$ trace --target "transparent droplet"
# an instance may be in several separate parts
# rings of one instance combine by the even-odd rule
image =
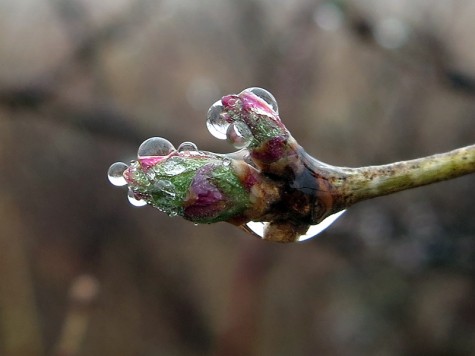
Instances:
[[[128,191],[128,199],[131,204],[138,207],[144,206],[148,203],[145,200],[139,199],[136,198],[134,193],[130,188]]]
[[[252,133],[248,126],[243,122],[235,122],[230,124],[228,128],[226,133],[227,141],[234,145],[235,148],[239,149],[247,147],[253,138]]]
[[[193,151],[197,151],[198,149],[197,145],[192,142],[184,142],[179,145],[177,150],[180,152]]]
[[[187,167],[185,160],[181,157],[172,157],[167,160],[163,163],[161,168],[164,172],[165,175],[170,176],[175,176],[182,173],[186,171]]]
[[[162,180],[158,180],[154,185],[155,187],[166,194],[172,196],[173,198],[176,194],[176,189],[174,185],[170,181]]]
[[[210,133],[215,137],[222,140],[226,139],[226,134],[228,127],[231,123],[227,122],[223,115],[223,106],[220,100],[212,105],[208,111],[207,116],[207,127]]]
[[[108,178],[111,183],[116,186],[123,186],[127,184],[127,183],[123,175],[124,171],[128,168],[127,164],[126,164],[122,162],[116,162],[109,167],[108,172]]]
[[[268,91],[262,88],[257,87],[253,87],[251,88],[245,89],[245,91],[249,91],[251,92],[266,102],[271,107],[274,112],[278,114],[278,105],[276,100],[274,96]]]
[[[159,137],[152,137],[143,142],[140,146],[138,150],[138,158],[149,156],[166,156],[175,150],[174,146],[167,140],[163,138]]]
[[[318,224],[310,226],[306,233],[298,238],[297,241],[298,242],[304,241],[314,237],[323,231],[327,228],[341,216],[346,210],[341,211],[336,213],[329,216],[322,221]],[[257,235],[262,238],[264,234],[266,228],[269,223],[267,222],[251,222],[246,223],[246,225],[251,231]]]

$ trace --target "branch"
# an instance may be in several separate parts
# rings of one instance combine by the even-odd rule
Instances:
[[[453,150],[448,152],[412,160],[393,163],[385,165],[356,168],[344,169],[347,176],[346,181],[338,188],[344,191],[346,198],[345,202],[348,206],[361,201],[398,192],[404,190],[418,187],[454,178],[475,172],[475,145],[471,145],[465,147]]]
[[[249,88],[236,95],[226,95],[209,109],[207,125],[210,133],[233,144],[239,151],[224,155],[199,150],[192,142],[184,142],[176,149],[167,139],[156,137],[146,140],[139,148],[136,160],[129,165],[119,162],[109,168],[109,179],[115,186],[128,185],[130,202],[136,205],[150,205],[172,216],[180,216],[195,223],[212,223],[223,221],[236,225],[248,232],[268,240],[280,242],[291,242],[300,241],[313,237],[328,226],[348,207],[360,201],[448,179],[475,172],[475,145],[428,157],[385,165],[356,168],[337,167],[322,162],[309,155],[295,140],[280,119],[276,100],[269,92],[260,88]]]

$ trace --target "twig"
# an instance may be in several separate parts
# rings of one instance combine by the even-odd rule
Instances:
[[[393,163],[385,165],[356,168],[344,168],[346,179],[334,182],[337,188],[345,198],[345,205],[349,206],[361,201],[413,188],[455,178],[461,176],[475,172],[475,145],[470,145],[465,147],[453,150],[448,152],[412,160]]]

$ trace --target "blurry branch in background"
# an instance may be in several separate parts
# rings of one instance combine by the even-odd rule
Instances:
[[[99,283],[94,277],[87,275],[81,275],[74,280],[71,286],[69,294],[70,306],[66,314],[66,318],[63,324],[62,331],[56,347],[55,356],[72,356],[80,354],[81,348],[93,310],[93,304],[97,297],[99,290]]]
[[[60,90],[79,68],[83,68],[88,73],[93,76],[97,87],[103,87],[100,83],[101,79],[93,69],[97,64],[99,53],[104,46],[115,40],[123,40],[148,14],[148,10],[151,5],[146,1],[139,1],[133,2],[128,10],[123,12],[109,23],[96,29],[89,22],[87,11],[78,1],[61,1],[51,0],[50,2],[74,46],[69,56],[50,72],[42,74],[28,83],[18,87],[8,87],[0,88],[0,106],[15,112],[32,111],[42,114],[42,118],[46,120],[53,120],[96,135],[114,138],[124,141],[134,143],[148,136],[146,128],[138,126],[136,120],[128,116],[111,106],[98,101],[85,105],[80,105],[68,102],[65,98],[61,97]]]
[[[469,95],[475,95],[475,77],[469,73],[464,72],[456,67],[452,64],[453,57],[446,44],[433,33],[428,32],[421,29],[410,29],[414,32],[408,43],[394,51],[386,50],[388,58],[394,61],[401,66],[406,66],[408,63],[399,57],[404,56],[411,60],[411,64],[418,70],[432,68],[440,84],[462,94]],[[340,8],[345,18],[345,22],[349,32],[365,43],[383,51],[385,49],[377,40],[377,33],[376,24],[368,17],[355,5],[345,0]],[[422,64],[424,68],[420,67]]]
[[[61,125],[67,125],[82,132],[88,132],[94,135],[117,139],[123,142],[138,143],[145,137],[149,136],[147,128],[139,126],[136,121],[114,108],[106,105],[94,104],[87,107],[71,104],[56,100],[52,88],[44,87],[23,87],[25,88],[5,90],[0,89],[0,105],[16,114],[31,110],[41,115],[40,117],[44,120],[55,122]],[[18,119],[18,115],[14,119]]]
[[[15,204],[3,195],[0,201],[0,216],[7,220],[8,233],[0,234],[0,315],[0,327],[2,338],[2,345],[0,345],[0,353],[11,356],[36,355],[43,355],[43,347],[39,321],[28,258],[23,242],[28,233]]]

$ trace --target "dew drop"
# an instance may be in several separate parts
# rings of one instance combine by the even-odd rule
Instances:
[[[125,163],[121,162],[116,162],[109,167],[108,172],[108,178],[111,183],[116,186],[123,186],[127,184],[127,183],[123,175],[124,172],[128,167]]]
[[[210,133],[215,137],[222,140],[226,139],[226,134],[229,124],[223,116],[223,106],[220,100],[212,105],[208,111],[207,116],[207,127]]]
[[[144,206],[148,203],[145,200],[139,199],[136,198],[134,193],[130,188],[128,191],[128,199],[131,204],[138,207]]]
[[[150,156],[166,156],[175,150],[174,146],[167,140],[163,138],[159,137],[153,137],[144,141],[140,146],[138,150],[138,158]]]
[[[251,88],[245,89],[245,91],[249,91],[263,100],[271,107],[274,112],[278,114],[278,106],[277,101],[273,95],[268,91],[262,88],[257,87],[253,87]]]
[[[154,185],[155,187],[164,193],[172,197],[175,197],[176,193],[176,189],[174,185],[170,181],[162,180],[158,180]]]
[[[326,229],[336,221],[346,210],[342,210],[342,211],[336,213],[329,216],[322,221],[318,224],[310,226],[305,235],[301,235],[298,240],[300,243],[300,241],[304,241],[313,237],[314,237],[319,234]]]
[[[227,141],[234,145],[235,148],[239,149],[247,147],[251,141],[253,137],[251,132],[248,126],[243,122],[235,122],[230,124],[228,128],[226,133]]]
[[[175,176],[182,173],[186,171],[187,167],[185,162],[183,158],[179,157],[172,157],[167,160],[162,164],[162,168],[164,172],[165,175],[170,176]]]
[[[179,145],[177,150],[180,152],[193,151],[197,151],[198,149],[197,145],[192,142],[184,142]]]
[[[341,211],[336,213],[329,216],[322,221],[318,224],[310,226],[306,233],[306,234],[300,236],[297,240],[297,242],[301,242],[309,239],[314,237],[319,234],[327,228],[341,216],[346,210]],[[262,238],[266,229],[268,222],[251,222],[246,223],[247,228],[248,228],[255,234]]]

